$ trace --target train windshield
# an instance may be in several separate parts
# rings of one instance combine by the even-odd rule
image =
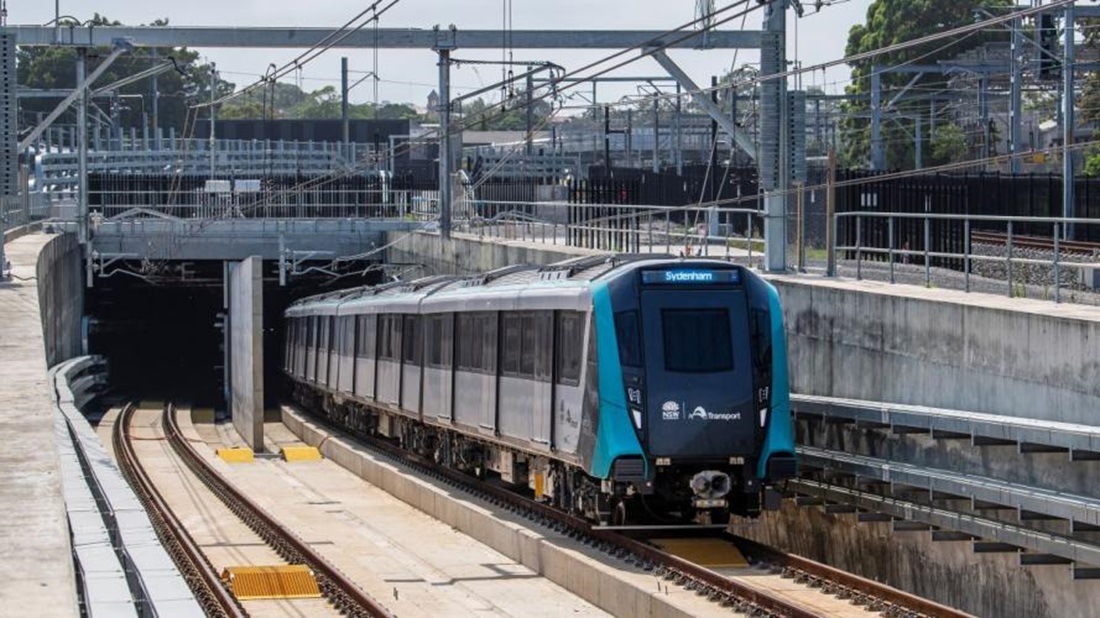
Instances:
[[[727,308],[707,308],[703,309],[662,309],[661,315],[665,368],[668,372],[685,373],[714,373],[731,371],[733,367],[733,357],[729,314]]]

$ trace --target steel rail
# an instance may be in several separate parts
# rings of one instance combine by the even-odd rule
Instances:
[[[445,466],[403,449],[387,441],[351,432],[311,413],[307,413],[314,421],[383,455],[473,494],[482,496],[494,504],[506,508],[607,552],[704,595],[714,601],[754,615],[782,616],[805,618],[820,615],[816,611],[802,607],[778,595],[747,586],[716,572],[611,529],[602,529],[586,520]],[[838,587],[856,592],[859,599],[874,603],[884,610],[895,609],[895,613],[943,618],[962,618],[968,614],[840,570],[766,547],[769,561],[784,564],[790,572],[801,571],[817,581],[827,581],[834,589]]]
[[[208,616],[232,618],[242,618],[248,615],[237,600],[224,586],[218,574],[156,488],[136,454],[130,435],[130,422],[137,405],[130,403],[124,408],[117,421],[112,436],[112,441],[121,471],[146,509],[159,539],[180,570],[203,610]]]
[[[1023,235],[1012,234],[1011,241],[1014,248],[1028,248],[1041,249],[1053,251],[1055,247],[1054,237]],[[1100,243],[1059,239],[1059,248],[1062,253],[1089,254],[1100,252]],[[1007,245],[1008,241],[1008,234],[1000,232],[971,231],[971,243]]]
[[[181,432],[176,417],[174,404],[168,403],[165,407],[163,419],[167,440],[189,469],[234,513],[281,556],[290,563],[307,565],[314,573],[322,593],[334,606],[337,610],[351,616],[366,616],[384,618],[392,617],[391,612],[367,594],[324,558],[268,514],[259,505],[235,488],[207,464]]]
[[[784,567],[789,575],[796,577],[807,576],[819,582],[824,586],[839,586],[863,596],[870,605],[878,601],[884,601],[897,607],[924,615],[946,618],[965,618],[971,615],[961,611],[854,574],[799,556],[780,551],[763,544],[737,535],[737,544],[745,553]]]

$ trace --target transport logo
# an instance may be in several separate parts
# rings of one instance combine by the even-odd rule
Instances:
[[[662,418],[667,421],[672,420],[680,420],[681,408],[680,404],[674,401],[667,401],[662,404]]]
[[[688,420],[697,419],[716,421],[733,421],[740,420],[742,416],[740,412],[721,413],[708,412],[703,406],[696,406],[688,417]]]

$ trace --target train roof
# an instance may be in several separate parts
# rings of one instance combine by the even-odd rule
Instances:
[[[308,315],[351,315],[369,313],[429,313],[489,310],[586,310],[591,304],[591,283],[595,280],[631,271],[644,266],[684,261],[668,255],[652,254],[602,254],[575,258],[544,266],[518,264],[471,276],[432,276],[410,281],[363,287],[304,298],[292,304],[286,311],[287,318]],[[691,258],[692,263],[706,262],[730,264],[722,260]]]

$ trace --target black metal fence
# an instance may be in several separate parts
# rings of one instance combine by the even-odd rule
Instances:
[[[1062,177],[1051,174],[1012,175],[995,173],[958,174],[939,174],[874,180],[880,174],[858,171],[841,171],[837,176],[836,202],[837,212],[887,212],[1032,217],[1063,217]],[[892,239],[889,219],[884,217],[841,218],[838,233],[838,244],[842,246],[862,246],[935,253],[964,253],[967,247],[966,225],[963,220],[942,220],[898,219],[894,221]],[[1100,179],[1078,178],[1075,182],[1075,217],[1100,219]],[[1013,224],[1013,234],[1050,237],[1053,231],[1051,224],[1018,222]],[[1100,242],[1100,229],[1096,226],[1074,226],[1071,240]],[[1006,232],[1006,223],[974,220],[969,226],[972,231]],[[932,265],[958,268],[961,261],[947,258],[931,258]],[[909,260],[923,264],[921,256],[914,256]],[[888,259],[880,254],[868,259]]]

